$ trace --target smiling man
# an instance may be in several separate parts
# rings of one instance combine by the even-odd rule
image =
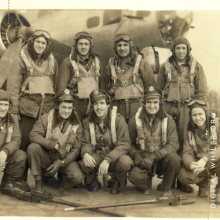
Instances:
[[[6,91],[0,90],[0,172],[4,173],[2,178],[1,185],[1,189],[22,189],[26,191],[30,191],[28,185],[22,183],[22,178],[25,168],[27,157],[25,152],[19,149],[21,141],[21,136],[18,122],[17,118],[12,115],[9,111],[11,104],[9,95]]]
[[[209,119],[210,113],[209,109],[206,103],[202,100],[194,100],[188,104],[189,109],[190,119],[184,141],[183,154],[182,156],[183,160],[183,166],[179,173],[178,178],[182,183],[187,184],[195,184],[199,186],[198,196],[204,198],[209,197],[210,183],[210,171],[213,172],[210,168],[211,163],[216,164],[216,170],[214,174],[218,179],[218,185],[216,186],[216,190],[217,198],[215,198],[218,203],[220,203],[220,140],[220,130],[218,124],[218,117],[211,121],[215,121],[215,129],[211,128]],[[214,146],[209,146],[214,142]],[[213,193],[213,187],[212,190]]]
[[[180,158],[176,153],[179,147],[177,132],[175,123],[171,116],[165,113],[161,104],[161,99],[162,95],[160,90],[154,87],[150,86],[143,99],[143,108],[142,106],[129,122],[129,130],[131,141],[131,147],[130,156],[132,157],[134,166],[130,172],[129,179],[142,193],[147,195],[151,194],[152,188],[152,178],[154,174],[163,175],[162,191],[163,191],[162,196],[168,196],[172,195],[171,186],[174,182],[180,170]]]
[[[141,55],[133,51],[134,44],[129,35],[125,34],[119,34],[114,37],[114,46],[115,56],[109,60],[109,64],[106,68],[103,82],[105,86],[106,91],[111,97],[113,101],[113,105],[118,107],[118,112],[126,119],[127,123],[131,117],[136,113],[138,109],[141,105],[141,102],[144,92],[148,86],[157,84],[154,79],[153,72],[149,64],[143,59]]]
[[[207,101],[208,91],[206,77],[202,67],[191,54],[192,49],[189,42],[185,37],[179,37],[174,40],[171,50],[173,55],[161,66],[158,76],[157,80],[158,86],[163,92],[164,106],[166,112],[172,116],[176,123],[180,145],[180,148],[177,154],[181,155],[183,148],[184,136],[186,132],[187,125],[189,121],[189,110],[186,105],[193,99],[199,99]],[[185,192],[192,192],[193,188],[189,186],[177,182],[177,188]]]
[[[124,119],[120,114],[116,114],[115,107],[112,111],[110,108],[110,98],[104,90],[94,90],[90,95],[90,99],[92,106],[93,111],[90,114],[88,118],[84,120],[83,125],[83,134],[82,141],[81,156],[83,160],[79,162],[82,170],[85,175],[85,182],[87,186],[89,191],[96,192],[100,186],[98,179],[97,174],[101,175],[105,175],[110,172],[115,174],[115,178],[110,193],[115,194],[120,193],[120,189],[121,185],[124,186],[127,184],[127,174],[130,169],[132,164],[132,160],[128,155],[130,148],[130,143],[127,124]]]
[[[93,44],[93,40],[91,35],[87,32],[80,32],[75,35],[74,40],[73,50],[69,57],[64,60],[60,68],[60,72],[57,83],[57,88],[58,92],[66,88],[70,89],[74,94],[75,104],[76,110],[81,122],[87,117],[90,109],[89,100],[89,96],[91,92],[95,89],[97,89],[101,86],[101,82],[100,77],[102,74],[102,67],[97,55],[93,50],[94,45]]]
[[[83,175],[77,162],[80,150],[81,144],[82,127],[77,115],[74,111],[73,100],[74,102],[73,94],[67,89],[60,92],[57,96],[57,103],[55,109],[53,109],[48,113],[40,117],[40,118],[35,124],[29,136],[31,144],[28,148],[27,153],[29,166],[34,177],[35,181],[35,190],[39,192],[43,192],[43,181],[41,176],[53,176],[58,173],[59,184],[61,189],[68,189],[81,183],[83,179]]]

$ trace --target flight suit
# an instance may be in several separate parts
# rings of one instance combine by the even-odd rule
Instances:
[[[149,64],[145,60],[141,59],[138,62],[138,53],[133,52],[131,57],[121,59],[116,55],[112,58],[110,60],[105,70],[105,74],[103,78],[103,84],[104,82],[106,92],[111,96],[112,100],[112,105],[117,107],[119,112],[126,120],[128,122],[142,104],[142,98],[145,92],[146,88],[151,85],[155,86],[156,84],[154,77],[153,72]],[[134,71],[136,65],[138,69]],[[115,72],[115,74],[112,73]]]
[[[58,71],[58,66],[56,61],[52,54],[50,54],[46,61],[42,59],[34,60],[33,61],[28,51],[28,45],[25,45],[22,49],[19,57],[15,63],[13,67],[12,76],[11,75],[8,89],[11,94],[12,106],[11,112],[15,114],[20,114],[20,119],[19,124],[21,132],[21,149],[26,152],[27,148],[29,144],[29,138],[28,136],[34,124],[40,115],[39,115],[41,110],[41,114],[47,113],[54,108],[55,86],[55,82],[57,77]]]
[[[73,60],[71,56],[65,59],[61,64],[60,71],[57,82],[57,91],[59,92],[67,88],[73,91],[74,95],[74,103],[78,117],[79,116],[81,123],[88,115],[90,107],[89,102],[89,95],[92,91],[92,90],[100,88],[101,84],[102,67],[100,62],[97,57],[93,57],[91,56],[87,59],[83,59],[77,55],[77,60]]]
[[[69,119],[63,121],[60,119],[58,111],[53,109],[48,113],[43,115],[35,124],[32,130],[29,135],[31,144],[29,146],[27,152],[29,166],[33,175],[35,176],[44,175],[41,172],[41,168],[47,169],[54,161],[58,160],[63,160],[64,164],[59,168],[58,173],[59,180],[64,184],[64,188],[70,188],[81,183],[83,179],[83,175],[81,171],[77,162],[77,159],[79,155],[81,144],[82,127],[75,113],[71,115]],[[58,151],[54,150],[57,143],[59,143],[61,147]],[[68,152],[66,152],[66,148],[67,144],[71,146],[71,150]],[[73,130],[74,126],[76,130]]]
[[[178,152],[180,155],[182,152],[185,132],[186,132],[187,125],[189,121],[189,110],[186,105],[193,99],[199,99],[207,101],[207,91],[208,93],[206,78],[202,67],[197,61],[195,67],[195,71],[191,72],[192,65],[194,57],[190,56],[189,65],[183,64],[180,66],[176,63],[174,59],[172,59],[172,62],[163,63],[160,69],[157,80],[158,86],[163,92],[164,106],[165,111],[172,116],[176,123],[180,145],[180,148]],[[166,64],[170,65],[170,74],[166,68]]]
[[[183,151],[182,157],[183,161],[183,165],[177,178],[183,183],[188,184],[196,184],[199,186],[203,187],[204,184],[207,188],[209,185],[210,171],[211,173],[212,171],[212,175],[216,175],[218,179],[218,183],[220,183],[220,144],[219,146],[220,142],[219,140],[220,136],[220,130],[218,126],[218,130],[214,135],[210,130],[210,136],[207,140],[207,138],[205,134],[206,130],[202,131],[196,127],[194,131],[190,131],[185,135]],[[203,156],[206,156],[208,160],[205,167],[205,170],[203,171],[198,175],[197,175],[190,169],[190,165],[194,162],[196,162],[200,160]],[[213,172],[211,168],[211,162],[216,164],[216,172]],[[191,142],[192,135],[193,135],[195,142],[195,147],[194,145],[192,141]],[[213,135],[215,138],[213,139],[209,138]],[[210,144],[215,142],[216,144],[210,146]]]
[[[15,183],[18,179],[19,181],[23,175],[25,168],[27,157],[25,152],[19,149],[21,141],[21,136],[19,128],[19,125],[16,117],[9,113],[4,117],[0,123],[0,151],[4,151],[7,154],[6,165],[3,176],[2,181],[2,187],[4,184],[3,185],[4,180],[9,180]]]
[[[90,154],[94,158],[96,162],[96,166],[94,168],[86,167],[83,160],[79,162],[82,171],[85,175],[85,183],[89,184],[96,178],[99,167],[103,160],[107,160],[110,165],[108,171],[116,174],[114,175],[123,187],[127,184],[127,174],[131,168],[132,162],[131,158],[128,155],[130,148],[130,142],[127,125],[124,119],[121,115],[117,114],[115,123],[116,131],[117,142],[113,143],[111,131],[111,114],[109,109],[106,119],[104,121],[103,130],[100,126],[100,122],[93,111],[91,113],[89,117],[83,121],[83,131],[81,153],[81,157],[83,158],[86,153]],[[96,144],[95,146],[92,145],[90,127],[89,123],[94,123]]]
[[[130,182],[139,188],[139,189],[144,190],[151,186],[148,181],[152,182],[152,173],[154,172],[159,175],[163,175],[163,188],[165,191],[169,191],[175,179],[179,172],[180,168],[180,158],[176,153],[179,147],[178,138],[175,123],[171,116],[167,115],[161,108],[157,114],[150,123],[145,108],[143,107],[140,112],[138,111],[134,117],[130,120],[129,125],[129,130],[131,141],[131,148],[130,155],[134,161],[137,156],[141,155],[143,159],[149,156],[149,152],[155,154],[157,163],[153,164],[150,170],[143,168],[139,165],[135,165],[131,170],[128,178]],[[162,136],[162,121],[167,117],[166,143],[163,143]],[[144,140],[144,145],[145,149],[141,149],[141,145],[140,142],[137,144],[140,134],[143,134]],[[137,121],[135,117],[137,117],[142,121],[143,125],[142,130],[138,130],[137,125]]]

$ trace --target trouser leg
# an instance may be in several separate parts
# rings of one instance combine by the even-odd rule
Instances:
[[[139,167],[138,166],[134,166],[131,170],[129,174],[128,178],[131,183],[136,186],[140,189],[143,190],[147,189],[147,187],[149,176],[149,171],[145,170],[143,170]]]
[[[90,99],[81,99],[75,98],[74,101],[74,105],[76,109],[76,111],[80,121],[82,122],[87,116],[86,113],[88,108],[89,100]]]
[[[85,182],[86,184],[90,184],[94,179],[97,175],[98,170],[99,166],[104,159],[104,157],[102,157],[95,153],[94,152],[91,156],[95,159],[96,162],[96,166],[94,167],[86,167],[83,161],[84,160],[79,161],[79,164],[82,171],[85,175]]]
[[[40,176],[41,174],[41,167],[46,169],[47,168],[51,165],[52,162],[49,156],[45,150],[38,144],[34,143],[33,143],[28,147],[27,151],[28,163],[31,170],[32,175],[35,176]]]
[[[21,150],[16,150],[12,155],[8,156],[8,158],[6,160],[7,164],[4,172],[8,175],[15,178],[20,178],[22,177],[24,172],[27,159],[27,156],[25,152]]]
[[[180,162],[181,158],[175,153],[169,153],[161,160],[157,162],[157,166],[156,173],[159,175],[163,175],[163,187],[164,191],[170,191],[171,189],[171,187],[175,180],[180,170]]]
[[[115,172],[115,175],[117,179],[121,184],[122,186],[126,186],[127,182],[127,174],[131,168],[132,164],[132,159],[127,155],[123,155],[113,163],[110,164],[109,168],[109,172]]]
[[[186,104],[180,104],[180,108],[178,113],[178,106],[176,103],[172,103],[166,102],[165,101],[164,108],[166,112],[167,113],[172,116],[175,122],[177,127],[177,131],[180,144],[180,149],[179,147],[178,154],[181,155],[182,153],[184,140],[184,136],[187,130],[187,126],[189,121],[189,110]]]
[[[58,172],[60,178],[61,177],[62,179],[64,188],[67,189],[77,185],[81,183],[84,177],[82,172],[77,162],[75,161],[72,162],[66,166],[65,167],[61,167]]]
[[[125,101],[118,101],[114,100],[113,102],[113,106],[117,106],[117,113],[120,113],[125,119],[127,123],[128,123],[131,118],[135,115],[138,110],[138,108],[142,106],[142,105],[141,101],[129,101],[129,99],[127,105]]]
[[[24,115],[20,115],[21,119],[19,121],[19,125],[21,133],[21,145],[20,149],[26,152],[29,145],[30,145],[29,138],[29,134],[33,127],[33,126],[37,120],[36,118],[29,117]]]

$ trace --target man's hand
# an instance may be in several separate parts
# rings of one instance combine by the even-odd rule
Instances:
[[[204,156],[204,157],[199,160],[200,161],[194,162],[190,165],[190,169],[197,175],[202,172],[205,168],[206,164],[208,160],[206,156]]]
[[[86,153],[83,158],[83,161],[86,167],[88,167],[92,168],[96,166],[96,162],[94,158],[90,155],[87,153]]]
[[[0,151],[0,171],[3,171],[5,169],[6,163],[7,155],[4,151]]]
[[[156,160],[156,156],[152,153],[150,155],[143,159],[140,165],[140,166],[142,170],[145,169],[150,169],[153,165]]]
[[[203,168],[204,169],[208,160],[206,156],[203,157],[198,161],[197,162],[199,168]]]
[[[109,164],[107,160],[102,160],[104,161],[100,164],[98,172],[99,175],[104,175],[108,174],[108,172]]]
[[[0,172],[3,172],[6,166],[6,162],[2,164],[0,164]]]
[[[71,144],[67,144],[66,147],[66,152],[69,153],[69,152],[72,147],[72,145]]]
[[[59,160],[57,160],[46,169],[45,177],[46,176],[54,176],[58,171],[58,169],[64,164],[60,161],[62,160],[57,159]]]
[[[137,153],[134,157],[133,163],[135,166],[139,166],[143,159],[143,158],[140,153]]]
[[[59,143],[56,144],[54,149],[58,151],[60,147]]]

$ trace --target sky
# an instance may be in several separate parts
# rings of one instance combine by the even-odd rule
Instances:
[[[194,17],[193,21],[191,26],[195,27],[190,29],[186,36],[190,42],[192,49],[191,53],[203,67],[207,78],[208,86],[212,89],[219,90],[220,74],[220,16],[220,11],[193,11]]]

